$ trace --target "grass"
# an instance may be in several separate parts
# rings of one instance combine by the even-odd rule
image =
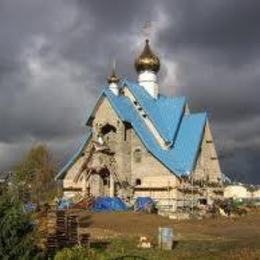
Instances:
[[[196,220],[175,221],[155,215],[143,214],[137,214],[133,212],[91,213],[83,211],[80,213],[81,219],[81,225],[84,230],[91,233],[91,237],[95,239],[100,239],[108,242],[106,246],[102,247],[96,243],[95,249],[99,254],[101,259],[113,259],[125,255],[130,255],[139,256],[149,260],[180,259],[234,259],[243,260],[260,259],[260,209],[242,217],[229,219],[223,218]],[[177,243],[172,251],[162,251],[156,247],[158,230],[158,226],[172,227]],[[140,236],[146,236],[154,243],[155,247],[151,249],[143,249],[137,248],[138,241]],[[129,260],[135,258],[125,258]]]
[[[116,258],[128,255],[129,256],[137,256],[142,257],[145,259],[153,260],[166,259],[210,259],[239,259],[243,260],[252,259],[260,259],[260,250],[256,248],[252,247],[250,248],[246,247],[242,248],[234,241],[226,242],[228,241],[199,241],[195,240],[191,241],[183,241],[177,244],[175,248],[171,251],[163,251],[157,248],[147,249],[143,249],[137,248],[137,239],[114,239],[109,241],[107,248],[97,248],[96,246],[96,250],[103,258],[101,259],[116,259]]]

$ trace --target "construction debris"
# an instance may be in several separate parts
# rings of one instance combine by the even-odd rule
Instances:
[[[144,211],[142,212],[152,213],[156,211],[155,208],[155,202],[151,199],[153,198],[147,197],[137,197],[136,201],[135,199],[134,207],[134,211]]]
[[[147,237],[143,236],[142,235],[139,239],[139,242],[137,247],[140,248],[151,248],[152,246],[152,244]]]
[[[95,201],[94,197],[90,196],[86,198],[83,198],[73,205],[72,208],[79,209],[88,209],[92,208]]]

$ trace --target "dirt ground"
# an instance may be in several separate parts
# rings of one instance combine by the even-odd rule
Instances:
[[[95,213],[84,211],[78,211],[77,213],[80,217],[81,232],[90,232],[93,239],[113,239],[134,241],[137,245],[138,237],[142,235],[148,236],[156,245],[157,241],[158,227],[172,227],[177,245],[173,255],[165,255],[165,257],[155,258],[151,257],[146,259],[174,259],[178,255],[182,258],[190,259],[194,257],[198,259],[247,259],[260,259],[260,244],[260,210],[256,210],[244,216],[236,218],[214,218],[199,220],[170,220],[167,218],[152,214],[139,213],[133,212],[121,212]],[[126,249],[131,251],[131,248]]]

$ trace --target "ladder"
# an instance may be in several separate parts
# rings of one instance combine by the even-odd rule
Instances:
[[[79,170],[73,180],[75,184],[76,183],[77,183],[84,170],[86,170],[87,174],[86,175],[86,180],[88,180],[91,174],[91,170],[88,167],[88,165],[94,154],[98,152],[102,151],[102,148],[96,146],[94,142],[93,142],[88,152],[88,155],[82,164]],[[127,189],[128,186],[126,182],[121,179],[116,170],[116,161],[114,157],[110,156],[107,167],[109,171],[112,175],[116,182],[118,182],[120,186],[126,189]],[[106,147],[106,151],[108,149],[110,149]]]
[[[95,152],[95,146],[92,144],[88,152],[88,156],[87,156],[79,170],[73,180],[75,184],[76,183],[77,183],[83,171],[86,170],[89,172],[88,169],[88,164],[92,158]]]

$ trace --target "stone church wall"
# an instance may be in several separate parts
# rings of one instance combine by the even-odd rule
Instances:
[[[96,112],[94,121],[93,122],[93,129],[94,133],[98,133],[98,127],[103,126],[107,124],[114,126],[116,129],[116,133],[110,133],[104,137],[105,142],[107,142],[109,146],[115,154],[114,156],[116,161],[117,172],[121,178],[127,180],[131,172],[131,166],[129,162],[129,157],[131,149],[131,136],[127,125],[120,120],[117,115],[114,111],[107,99],[103,99],[100,104]]]
[[[210,182],[219,182],[221,179],[221,171],[213,139],[208,123],[207,122],[205,129],[205,133],[202,142],[201,148],[194,173],[194,180],[202,180]]]
[[[150,153],[148,152],[137,135],[136,134],[134,130],[132,130],[132,150],[131,161],[132,169],[134,169],[132,173],[132,181],[133,185],[135,183],[137,179],[145,179],[145,177],[160,177],[158,176],[173,178],[174,180],[177,179],[173,174]],[[136,157],[136,154],[137,150],[140,154],[140,158]]]
[[[132,186],[135,186],[137,179],[141,181],[141,186],[151,186],[164,187],[168,185],[175,186],[178,179],[151,154],[146,149],[133,129],[130,125],[125,123],[120,120],[107,100],[103,99],[97,107],[94,119],[92,123],[94,139],[98,137],[94,135],[98,132],[98,128],[107,124],[113,125],[116,129],[116,133],[109,134],[103,137],[105,140],[115,153],[115,157],[117,168],[117,172],[121,177],[124,180],[128,181]],[[139,192],[139,195],[150,195],[158,197],[169,197],[169,192],[165,193],[165,191],[154,191],[152,195],[151,192],[143,192]],[[171,192],[171,196],[176,196],[176,194]],[[167,180],[165,184],[162,180]],[[135,155],[137,151],[139,154]]]
[[[93,132],[93,139],[98,141],[98,134],[100,129],[105,126],[109,125],[114,130],[105,134],[103,138],[114,153],[114,157],[116,162],[116,171],[122,181],[127,181],[134,189],[134,197],[143,196],[148,196],[161,201],[160,204],[175,204],[177,199],[182,196],[177,189],[180,183],[179,179],[172,173],[157,159],[150,153],[146,149],[142,142],[137,135],[134,129],[128,124],[121,121],[106,98],[105,98],[97,105],[91,125]],[[205,130],[205,134],[202,143],[202,147],[194,173],[195,179],[204,179],[209,176],[210,181],[215,181],[220,175],[220,170],[216,153],[212,137],[210,131],[208,124]],[[73,180],[80,168],[86,155],[82,154],[68,171],[63,183],[65,188],[71,187],[81,189],[83,193],[86,189],[84,174],[81,177],[78,183],[74,183]],[[97,193],[103,193],[99,190],[101,185],[97,185],[100,187],[96,187]],[[89,148],[85,147],[85,154]]]

